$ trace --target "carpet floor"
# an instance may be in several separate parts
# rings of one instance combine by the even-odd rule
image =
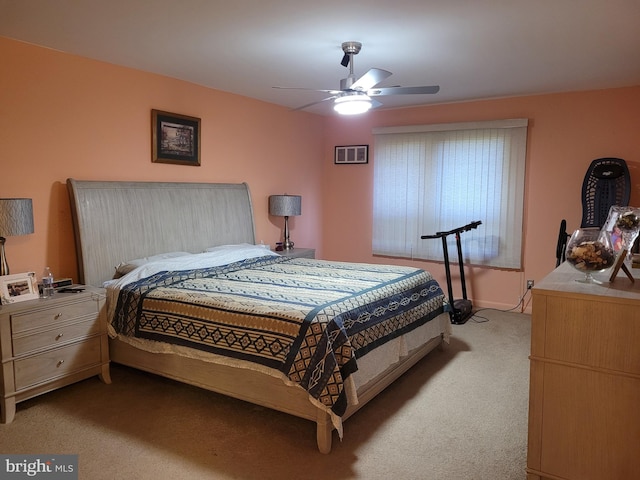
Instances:
[[[112,365],[112,385],[104,385],[95,377],[19,404],[12,424],[0,425],[0,454],[79,454],[79,479],[95,480],[130,479],[142,480],[175,479],[288,479],[509,480],[525,480],[529,373],[530,315],[483,310],[464,325],[454,325],[450,346],[430,354],[346,422],[342,442],[334,431],[333,450],[326,456],[316,450],[314,423],[115,364]]]

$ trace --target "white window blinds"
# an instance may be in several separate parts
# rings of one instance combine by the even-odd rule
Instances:
[[[461,235],[465,262],[502,268],[521,269],[525,163],[527,128],[527,119],[424,126],[379,128],[373,130],[375,139],[374,164],[373,254],[430,260],[443,260],[442,241],[430,239],[421,240],[420,236],[453,229],[478,220],[482,222],[482,226]],[[453,242],[450,248],[456,248]]]

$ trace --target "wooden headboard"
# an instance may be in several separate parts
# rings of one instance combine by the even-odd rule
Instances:
[[[84,181],[67,179],[75,235],[79,274],[79,282],[89,285],[100,286],[113,277],[115,267],[121,262],[167,252],[180,251],[198,253],[209,247],[228,244],[255,243],[255,230],[250,192],[246,184],[169,183],[149,182]]]

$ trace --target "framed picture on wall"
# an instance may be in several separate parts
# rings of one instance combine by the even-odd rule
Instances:
[[[200,142],[201,120],[198,118],[156,110],[152,110],[152,163],[166,163],[196,166],[200,166]]]
[[[352,145],[348,146],[335,146],[335,153],[334,164],[364,164],[368,163],[368,145]]]
[[[38,299],[39,297],[35,272],[24,273],[0,276],[0,293],[2,304],[9,304],[29,300]]]

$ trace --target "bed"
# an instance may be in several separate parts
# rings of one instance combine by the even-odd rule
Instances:
[[[323,453],[330,453],[334,428],[342,439],[343,422],[431,351],[448,340],[451,326],[442,289],[427,271],[406,267],[350,263],[281,256],[256,243],[251,195],[247,184],[86,181],[67,179],[75,235],[80,283],[105,288],[110,332],[110,360],[316,422],[317,448]]]

